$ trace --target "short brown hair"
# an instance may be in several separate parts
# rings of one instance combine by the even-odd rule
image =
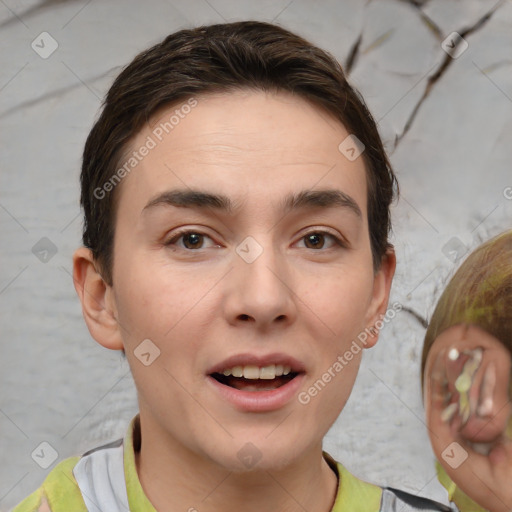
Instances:
[[[97,191],[113,176],[130,141],[158,110],[200,95],[246,89],[292,93],[318,106],[341,122],[351,134],[355,135],[365,146],[363,156],[367,172],[369,229],[374,268],[378,269],[386,251],[390,246],[388,239],[391,224],[389,208],[398,186],[373,119],[360,95],[348,83],[341,67],[334,57],[300,37],[278,26],[265,22],[245,21],[206,26],[178,31],[137,56],[117,77],[107,94],[100,117],[94,125],[85,143],[81,176],[81,202],[84,212],[83,245],[91,249],[106,282],[112,285],[113,249],[117,187],[98,197]]]

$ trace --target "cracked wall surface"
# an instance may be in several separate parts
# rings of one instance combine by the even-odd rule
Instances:
[[[433,457],[424,425],[418,368],[424,331],[442,287],[466,253],[482,241],[512,225],[512,1],[465,0],[281,1],[254,2],[226,0],[152,0],[144,5],[134,0],[89,1],[77,0],[22,1],[2,0],[0,4],[0,36],[2,43],[0,74],[0,139],[1,157],[0,223],[3,241],[0,280],[1,325],[0,396],[0,511],[7,510],[39,485],[47,471],[37,466],[30,454],[41,441],[49,442],[63,459],[120,437],[137,408],[134,386],[125,361],[93,342],[85,326],[70,276],[72,251],[80,244],[81,220],[78,204],[78,177],[83,144],[105,94],[114,77],[135,54],[179,28],[207,23],[252,19],[275,22],[297,32],[335,55],[349,73],[350,81],[360,90],[377,122],[400,183],[402,196],[393,210],[393,242],[397,250],[398,265],[391,298],[405,308],[383,331],[376,348],[366,351],[354,391],[344,411],[326,437],[324,448],[359,476],[382,485],[389,485],[447,501],[435,477]],[[44,59],[30,46],[45,31],[59,44],[55,52]],[[43,239],[50,240],[51,259],[45,264],[36,257],[32,248]],[[467,42],[467,48],[454,59],[455,51]]]

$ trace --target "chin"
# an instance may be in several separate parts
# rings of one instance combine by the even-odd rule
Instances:
[[[280,471],[285,469],[295,462],[300,454],[303,453],[303,447],[299,444],[294,442],[288,436],[288,443],[284,443],[285,440],[281,437],[271,441],[267,439],[263,435],[259,437],[246,435],[242,440],[232,440],[229,444],[224,446],[224,451],[220,454],[217,447],[214,453],[210,452],[210,457],[215,463],[231,472],[242,474],[245,473],[257,473],[263,471]]]

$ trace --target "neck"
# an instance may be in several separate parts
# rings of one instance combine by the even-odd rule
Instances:
[[[308,452],[284,468],[238,473],[227,470],[207,459],[185,449],[178,443],[169,442],[169,437],[151,430],[151,435],[144,435],[146,423],[141,424],[141,452],[134,452],[137,471],[144,492],[156,510],[168,510],[171,503],[173,510],[182,510],[192,512],[216,512],[234,510],[244,510],[244,512],[261,512],[261,510],[278,510],[284,512],[328,512],[332,509],[336,496],[338,484],[337,477],[323,457],[321,444]]]

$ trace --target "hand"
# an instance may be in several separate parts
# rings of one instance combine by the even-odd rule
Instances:
[[[491,334],[473,325],[456,325],[442,332],[434,342],[428,355],[425,369],[424,386],[427,425],[434,452],[448,475],[462,491],[481,506],[492,512],[510,512],[512,508],[512,430],[510,392],[511,356],[506,347]]]

